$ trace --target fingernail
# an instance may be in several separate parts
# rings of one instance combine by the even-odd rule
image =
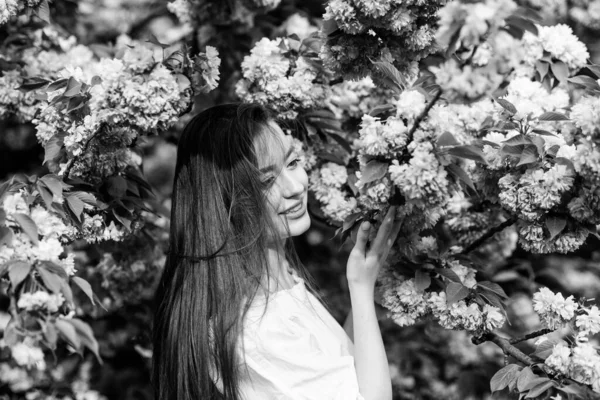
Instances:
[[[370,223],[368,221],[364,221],[366,222],[363,222],[361,227],[362,227],[363,230],[368,230],[370,227]]]

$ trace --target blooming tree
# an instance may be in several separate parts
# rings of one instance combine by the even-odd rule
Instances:
[[[361,221],[378,222],[392,204],[403,228],[377,283],[378,300],[395,324],[406,329],[435,325],[440,341],[452,342],[451,355],[461,367],[486,355],[495,360],[504,355],[506,364],[491,378],[490,392],[506,390],[523,398],[593,398],[600,393],[600,358],[593,338],[600,330],[598,304],[535,286],[532,298],[511,299],[499,283],[521,276],[505,264],[516,250],[534,255],[573,253],[595,235],[600,221],[600,67],[590,63],[588,49],[565,21],[567,16],[586,29],[597,29],[594,1],[559,2],[498,0],[468,1],[330,0],[321,11],[322,23],[301,13],[288,14],[279,26],[265,29],[281,2],[257,0],[175,0],[144,15],[144,22],[170,11],[169,23],[181,22],[161,41],[152,36],[113,34],[109,45],[93,45],[70,34],[59,24],[61,1],[0,2],[0,120],[31,127],[44,151],[44,173],[15,176],[0,185],[0,279],[11,304],[0,347],[9,355],[0,359],[0,381],[15,392],[43,393],[41,382],[65,379],[65,371],[53,370],[49,353],[65,358],[70,352],[90,352],[101,362],[99,341],[90,323],[103,307],[108,312],[123,308],[132,300],[149,298],[164,261],[168,231],[164,221],[165,207],[156,200],[143,168],[143,145],[147,139],[177,129],[178,120],[220,83],[220,69],[228,72],[221,91],[274,108],[284,128],[293,132],[309,173],[313,217],[334,225],[343,239],[354,235]],[[143,28],[132,16],[140,2],[125,2],[114,20],[93,7],[105,10],[116,5],[84,1],[78,6],[84,21],[109,21],[99,28],[76,25],[95,40],[123,25],[135,32]],[[537,318],[526,335],[511,337],[507,321],[521,300]],[[225,54],[206,44],[228,40],[224,32],[251,38],[247,54]],[[88,387],[90,359],[85,360],[69,388],[69,397],[99,396]],[[532,354],[519,343],[536,339]],[[546,15],[549,9],[559,10],[551,22]],[[540,9],[541,15],[519,5]],[[468,341],[479,346],[467,350]],[[135,348],[147,356],[149,349]]]

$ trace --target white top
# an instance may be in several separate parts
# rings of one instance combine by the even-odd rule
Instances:
[[[303,279],[294,274],[295,286],[270,294],[266,311],[264,307],[264,296],[257,296],[244,319],[244,330],[242,344],[247,368],[241,368],[240,390],[243,400],[315,400],[364,400],[359,391],[353,356],[353,344],[343,329],[325,308],[306,288]]]

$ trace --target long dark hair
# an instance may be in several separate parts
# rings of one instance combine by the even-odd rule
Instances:
[[[197,115],[188,123],[179,141],[172,198],[170,244],[164,271],[157,291],[153,331],[153,357],[152,376],[156,400],[186,400],[219,399],[238,400],[238,367],[241,361],[236,353],[236,345],[242,329],[242,319],[265,277],[269,275],[266,251],[270,232],[275,232],[269,217],[258,166],[256,143],[269,132],[269,122],[274,120],[273,115],[262,106],[246,104],[231,104],[213,107]],[[220,381],[221,390],[213,383],[216,376]],[[289,251],[290,241],[284,245]]]

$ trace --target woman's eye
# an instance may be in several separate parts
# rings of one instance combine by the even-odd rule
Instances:
[[[299,165],[300,161],[301,161],[300,158],[295,158],[295,159],[291,161],[288,165],[290,167],[294,168]]]
[[[264,178],[262,181],[263,186],[267,188],[271,186],[272,186],[275,181],[275,177],[271,176]]]

